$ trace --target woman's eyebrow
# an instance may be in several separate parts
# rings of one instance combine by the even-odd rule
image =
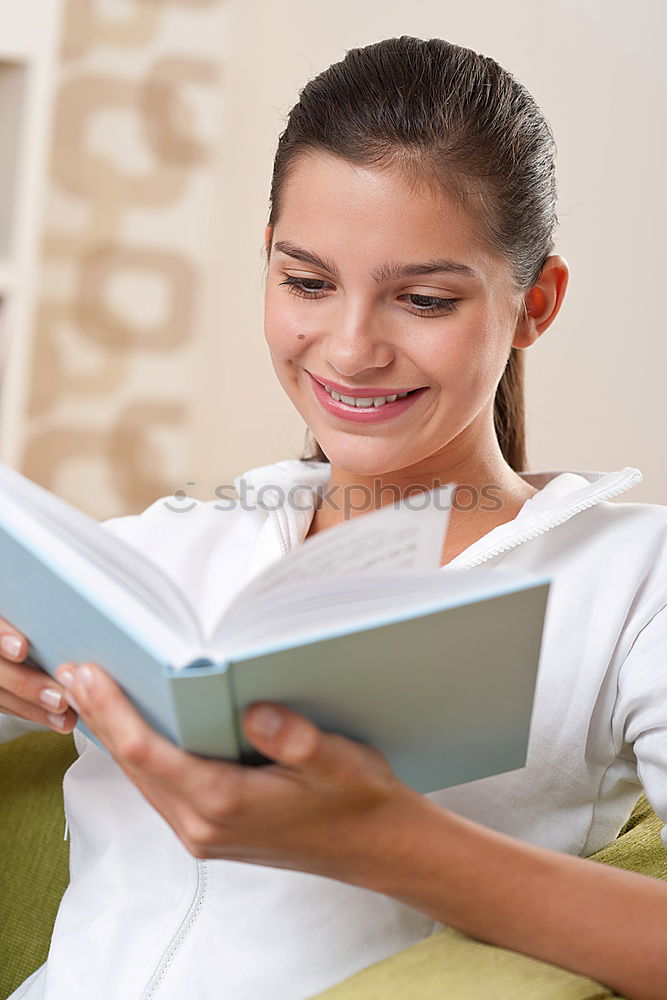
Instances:
[[[454,274],[474,278],[478,277],[477,272],[467,265],[447,258],[438,258],[430,261],[418,263],[396,263],[383,265],[378,272],[372,272],[371,276],[378,283],[393,281],[409,277],[432,274]]]
[[[410,277],[429,274],[455,274],[466,277],[479,278],[477,272],[467,265],[445,258],[440,258],[420,263],[401,263],[385,264],[376,272],[371,272],[371,277],[378,284]],[[288,241],[281,240],[274,243],[274,249],[302,262],[326,271],[333,276],[336,280],[340,280],[340,275],[333,261],[322,257],[315,253],[300,247]]]
[[[288,241],[281,240],[274,244],[274,249],[300,261],[326,271],[338,280],[340,277],[338,270],[333,262],[314,253],[299,247]]]

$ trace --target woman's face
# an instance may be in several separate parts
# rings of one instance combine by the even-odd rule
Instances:
[[[301,156],[282,194],[281,214],[273,232],[267,227],[271,248],[265,295],[265,336],[279,381],[334,466],[363,476],[436,464],[440,455],[465,462],[466,441],[473,448],[486,447],[486,435],[493,433],[493,399],[515,336],[523,296],[512,286],[509,265],[482,246],[473,221],[442,194],[424,185],[414,186],[400,170],[359,167],[323,153]],[[352,405],[329,394],[323,384],[361,401]],[[385,399],[409,391],[405,399]]]

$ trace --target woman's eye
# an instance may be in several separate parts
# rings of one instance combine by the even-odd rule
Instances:
[[[409,294],[407,297],[412,300],[412,303],[420,314],[426,314],[424,315],[449,313],[454,311],[459,300],[454,298],[441,298],[416,294]],[[419,300],[418,302],[413,300]]]
[[[324,290],[322,286],[328,284],[322,279],[297,278],[297,277],[287,275],[285,280],[279,283],[281,285],[287,285],[289,292],[303,298],[321,298],[320,294]],[[307,287],[308,284],[312,286],[316,286],[315,288]]]

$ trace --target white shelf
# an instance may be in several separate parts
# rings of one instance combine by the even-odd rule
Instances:
[[[0,251],[0,259],[8,256],[12,253],[14,242],[13,237],[17,203],[18,164],[21,139],[22,125],[26,111],[26,97],[27,69],[23,62],[5,61],[0,58]]]
[[[50,29],[54,13],[59,12],[59,0],[22,0],[18,3],[7,0],[0,0],[0,61],[23,61],[42,57],[44,49],[42,41]]]
[[[0,420],[0,461],[19,467],[24,444],[26,399],[28,391],[30,348],[37,301],[38,262],[45,195],[58,45],[63,0],[21,0],[20,4],[0,0]]]

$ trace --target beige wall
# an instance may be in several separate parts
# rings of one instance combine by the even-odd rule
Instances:
[[[665,462],[667,337],[664,320],[664,236],[667,220],[665,188],[667,67],[664,57],[667,5],[643,0],[629,8],[618,0],[563,0],[537,6],[529,0],[457,4],[434,0],[407,3],[388,0],[340,0],[335,6],[299,0],[284,0],[279,4],[245,0],[230,7],[232,50],[246,55],[231,59],[227,69],[226,120],[219,206],[219,244],[211,259],[223,278],[211,306],[221,323],[208,325],[213,338],[206,422],[214,431],[223,473],[298,452],[303,439],[303,423],[293,414],[271,370],[262,339],[261,237],[265,223],[272,157],[283,120],[304,82],[353,47],[394,35],[440,36],[488,54],[514,73],[532,92],[552,125],[557,140],[560,204],[557,248],[573,270],[566,302],[544,339],[527,352],[530,468],[613,469],[636,464],[645,474],[644,482],[626,498],[667,503],[667,466]],[[264,406],[250,406],[244,392],[249,384],[262,388]]]
[[[667,469],[663,463],[665,340],[663,325],[662,243],[667,221],[664,188],[666,76],[663,53],[667,8],[656,0],[628,6],[614,2],[562,0],[538,7],[529,1],[449,3],[438,0],[340,0],[334,5],[302,0],[173,0],[68,0],[41,285],[27,412],[23,416],[21,461],[24,471],[99,517],[141,509],[157,495],[181,488],[203,498],[248,467],[301,453],[305,429],[274,376],[262,335],[263,261],[261,254],[273,154],[286,115],[307,80],[353,47],[393,35],[441,36],[491,55],[526,83],[553,126],[559,149],[560,228],[557,248],[573,269],[567,302],[543,341],[528,352],[529,457],[531,469],[611,469],[637,464],[646,479],[627,499],[667,502]],[[97,100],[99,109],[80,124],[81,106]]]
[[[36,480],[99,518],[140,510],[157,496],[172,492],[186,475],[193,442],[193,416],[200,401],[200,371],[205,368],[203,303],[209,274],[210,207],[220,183],[215,169],[229,44],[226,0],[152,0],[148,3],[119,0],[65,0],[55,89],[34,318],[27,332],[9,330],[12,375],[23,382],[22,391],[3,396],[2,457]]]

